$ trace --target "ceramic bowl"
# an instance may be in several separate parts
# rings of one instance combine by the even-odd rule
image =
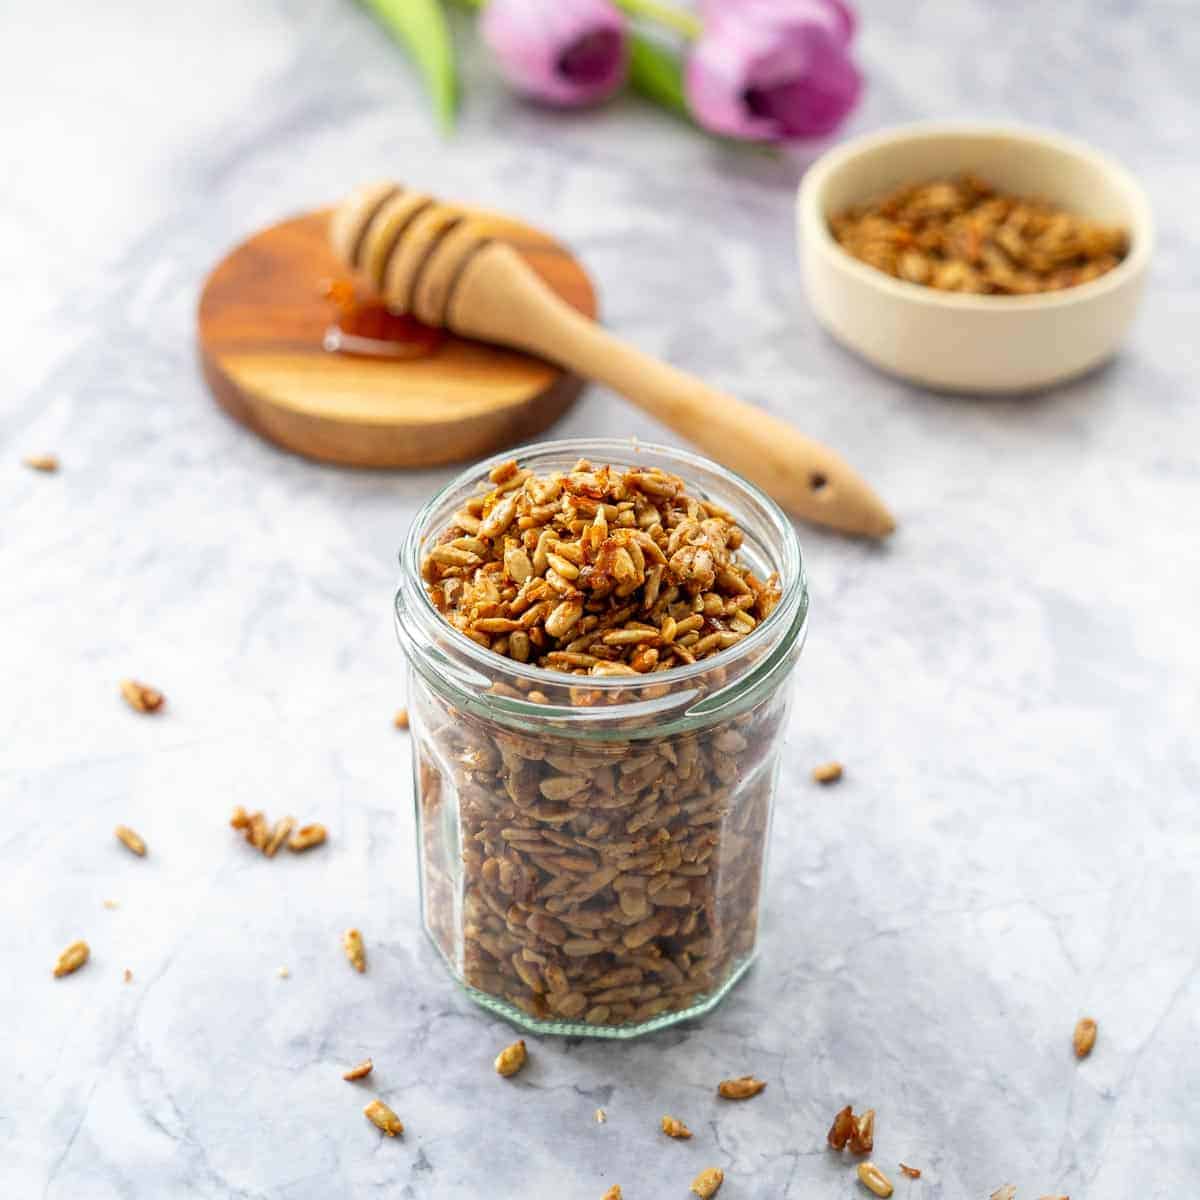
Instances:
[[[819,321],[839,340],[881,369],[934,389],[969,393],[1012,392],[1044,388],[1088,371],[1115,354],[1131,325],[1141,294],[1154,239],[1152,216],[1143,189],[1123,167],[1079,142],[1051,132],[1017,126],[921,124],[896,128],[850,141],[826,153],[806,172],[798,196],[798,228],[807,294]],[[1006,192],[1043,197],[1074,212],[1128,229],[1131,249],[1120,265],[1094,281],[1064,290],[1030,296],[1001,296],[949,293],[899,280],[852,257],[835,242],[827,226],[831,215],[877,197],[901,185],[970,171]]]

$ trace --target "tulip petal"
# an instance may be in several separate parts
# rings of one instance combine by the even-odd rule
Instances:
[[[717,133],[752,140],[777,140],[822,136],[834,130],[856,104],[861,91],[861,76],[846,52],[850,30],[841,8],[825,0],[793,0],[785,6],[777,0],[737,0],[709,8],[713,16],[689,58],[686,75],[688,101],[698,122]]]
[[[537,100],[565,106],[588,104],[605,98],[623,85],[628,65],[627,31],[624,16],[607,0],[491,0],[481,16],[480,29],[507,80],[520,92]]]
[[[852,40],[857,28],[857,15],[846,0],[704,0],[700,7],[700,15],[707,26],[728,15],[756,20],[760,23],[783,24],[794,21],[806,12],[811,15],[814,9],[825,9],[827,16],[832,18],[845,42]]]

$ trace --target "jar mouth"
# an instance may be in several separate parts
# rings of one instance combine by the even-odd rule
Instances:
[[[709,498],[729,510],[745,531],[753,523],[764,554],[770,553],[769,570],[779,572],[782,596],[769,615],[733,647],[703,660],[647,675],[640,682],[678,687],[751,658],[762,657],[774,641],[797,639],[806,623],[808,595],[801,548],[794,527],[776,503],[743,477],[699,455],[681,449],[626,439],[577,438],[529,444],[499,453],[465,470],[434,495],[414,517],[400,551],[401,581],[396,596],[397,623],[409,654],[440,641],[483,676],[500,674],[542,690],[581,688],[604,695],[630,691],[632,682],[629,676],[586,676],[520,662],[479,645],[447,621],[435,607],[424,586],[421,573],[422,549],[428,537],[439,533],[492,468],[514,458],[522,468],[567,469],[580,457],[617,468],[659,466],[681,476],[697,498]],[[645,708],[645,702],[606,705],[606,715]],[[720,496],[710,496],[704,485],[706,479],[722,484]],[[546,712],[546,705],[515,701],[523,709]]]

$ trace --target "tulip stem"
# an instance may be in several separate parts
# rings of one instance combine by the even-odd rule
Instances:
[[[689,40],[696,40],[702,32],[703,25],[700,19],[693,13],[656,0],[615,0],[617,6],[632,16],[652,22],[675,31]]]

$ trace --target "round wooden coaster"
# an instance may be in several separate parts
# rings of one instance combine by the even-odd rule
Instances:
[[[561,415],[580,393],[582,381],[545,362],[522,353],[446,334],[427,356],[408,359],[369,358],[325,350],[323,338],[337,315],[327,291],[330,281],[346,278],[327,243],[327,210],[290,219],[260,232],[237,247],[209,274],[198,308],[198,347],[205,376],[218,402],[236,418],[266,438],[302,455],[325,461],[375,467],[422,467],[484,457],[499,449],[537,435]],[[565,300],[590,317],[596,316],[596,298],[589,277],[575,258],[549,235],[513,220],[488,214],[498,237],[509,240],[533,268]]]

